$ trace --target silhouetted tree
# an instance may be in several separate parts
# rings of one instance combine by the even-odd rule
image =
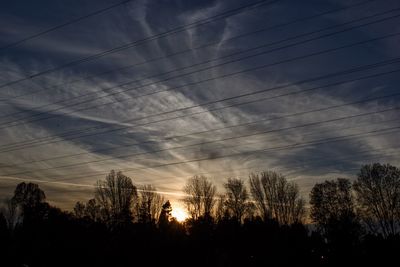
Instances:
[[[224,185],[226,191],[226,195],[224,203],[225,208],[230,217],[235,220],[239,223],[241,223],[245,215],[249,213],[253,207],[251,202],[249,202],[249,196],[246,188],[243,181],[239,179],[230,178]]]
[[[101,206],[97,204],[95,199],[89,199],[87,203],[77,202],[74,207],[74,216],[77,218],[81,219],[83,218],[88,219],[95,222],[104,220],[106,217],[104,213],[102,215],[102,211]]]
[[[336,180],[327,181],[314,185],[314,186],[310,194],[310,203],[311,207],[310,216],[313,222],[316,223],[320,230],[327,240],[335,245],[335,249],[343,251],[345,248],[348,252],[359,240],[359,237],[361,233],[361,226],[358,218],[354,210],[354,203],[351,188],[351,182],[347,179],[339,178]]]
[[[74,208],[74,213],[75,217],[80,218],[81,218],[85,217],[86,213],[85,214],[86,207],[84,203],[78,201],[75,205]]]
[[[325,266],[358,265],[389,266],[399,260],[400,235],[377,235],[368,233],[358,238],[359,229],[357,225],[350,183],[345,178],[316,184],[311,193],[311,218],[325,231],[312,231],[310,235],[306,226],[300,223],[299,210],[305,209],[299,201],[297,187],[278,174],[269,172],[251,176],[252,195],[261,197],[254,198],[260,215],[265,207],[265,216],[245,216],[246,203],[250,203],[243,181],[236,179],[227,180],[224,195],[216,197],[215,186],[205,178],[196,177],[188,181],[187,192],[195,192],[189,202],[191,209],[199,211],[196,216],[181,223],[171,216],[172,206],[168,200],[161,207],[158,224],[149,224],[149,218],[153,221],[153,202],[157,197],[154,186],[146,186],[141,189],[137,200],[136,189],[128,177],[112,172],[107,179],[97,186],[96,199],[77,203],[73,212],[63,211],[45,202],[44,193],[36,186],[20,185],[13,199],[10,219],[17,213],[17,226],[10,229],[4,211],[0,212],[0,266],[54,266],[55,261],[60,267],[75,266],[131,266],[133,261],[143,265],[206,266]],[[385,179],[380,180],[381,188],[390,185],[396,187],[396,183],[388,183]],[[178,252],[180,261],[171,260],[171,255]],[[132,221],[132,215],[139,210],[139,218]],[[380,189],[386,200],[392,195]],[[28,219],[23,222],[22,211]],[[210,215],[217,214],[217,221]],[[33,213],[35,217],[26,216]]]
[[[45,193],[41,190],[37,184],[31,183],[27,183],[23,182],[19,184],[18,184],[14,192],[14,195],[12,199],[14,203],[21,206],[24,210],[22,211],[25,211],[25,209],[30,209],[34,208],[38,206],[45,201]]]
[[[145,185],[140,188],[139,192],[140,198],[139,196],[138,213],[138,218],[139,222],[146,223],[156,223],[160,216],[161,211],[163,206],[164,200],[163,196],[156,192],[156,188],[151,185]]]
[[[264,187],[263,178],[258,174],[252,173],[251,172],[249,181],[250,183],[250,191],[255,202],[256,207],[260,215],[264,220],[265,221],[271,218],[272,218],[271,210],[270,209],[267,202],[267,188]]]
[[[272,171],[267,171],[260,174],[250,174],[250,182],[251,192],[259,212],[262,217],[266,220],[270,218],[276,219],[281,224],[290,224],[302,222],[305,215],[304,200],[300,197],[298,187],[295,183],[289,183],[284,176]]]
[[[101,208],[101,212],[106,222],[113,224],[124,224],[132,221],[133,217],[132,209],[137,199],[137,189],[133,184],[131,179],[120,172],[111,171],[104,181],[98,181],[95,193],[96,201]]]
[[[351,184],[348,179],[338,178],[338,179],[315,184],[310,193],[310,202],[311,206],[310,215],[311,219],[321,227],[324,228],[332,222],[338,220],[342,217],[350,216],[355,217],[354,206],[351,189]]]
[[[376,233],[379,232],[385,237],[399,233],[400,213],[400,169],[389,164],[382,164],[377,163],[363,166],[357,176],[357,179],[354,183],[354,189],[356,193],[356,197],[358,206],[358,211],[360,215],[369,227],[370,230]]]
[[[158,221],[160,228],[165,228],[169,223],[171,217],[172,207],[169,200],[167,200],[162,206],[161,213],[160,211],[160,216]]]
[[[229,216],[227,209],[225,207],[225,195],[220,194],[217,198],[215,212],[215,220],[219,222],[230,217]]]
[[[48,206],[45,202],[46,197],[44,192],[40,189],[38,185],[33,183],[27,183],[23,182],[18,184],[14,192],[14,195],[11,200],[9,204],[9,210],[20,210],[24,223],[29,222],[35,221],[45,218]]]
[[[194,220],[196,220],[200,217],[211,217],[211,213],[215,203],[216,187],[204,176],[194,176],[188,180],[183,190],[187,196],[183,200],[189,213]]]
[[[99,204],[98,205],[95,199],[90,199],[85,206],[85,217],[87,217],[91,220],[97,222],[95,221],[100,221],[102,220],[104,216],[103,216],[101,208]]]

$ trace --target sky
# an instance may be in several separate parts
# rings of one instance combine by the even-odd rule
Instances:
[[[0,10],[0,198],[4,199],[11,196],[16,185],[23,180],[38,183],[45,191],[49,202],[61,208],[71,209],[76,201],[84,201],[93,197],[94,184],[111,170],[120,170],[133,179],[135,185],[151,184],[178,206],[184,184],[192,175],[204,175],[210,178],[222,194],[224,181],[231,176],[247,180],[250,172],[269,170],[280,172],[299,185],[301,192],[306,198],[314,183],[338,177],[354,179],[362,164],[381,162],[399,166],[398,141],[400,97],[399,80],[400,3],[395,0],[346,0],[264,1],[254,6],[250,5],[261,1],[183,1],[131,0],[122,4],[115,0],[88,0],[76,1],[48,0],[36,1],[19,0],[1,2]],[[67,22],[113,5],[108,10],[73,23]],[[65,22],[66,25],[37,36],[32,36]]]

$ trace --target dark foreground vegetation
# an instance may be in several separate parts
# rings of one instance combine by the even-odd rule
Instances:
[[[113,171],[102,181],[98,181],[94,194],[94,198],[85,203],[77,202],[73,212],[63,211],[48,204],[43,191],[34,183],[20,183],[16,188],[13,197],[6,202],[0,215],[0,266],[208,266],[397,266],[400,258],[400,169],[390,165],[373,164],[362,167],[353,184],[347,179],[336,179],[317,184],[312,189],[308,206],[300,195],[296,184],[288,181],[281,175],[274,172],[251,174],[248,183],[239,179],[228,179],[225,184],[225,192],[220,196],[209,178],[196,176],[188,180],[184,190],[186,196],[183,200],[190,216],[183,224],[171,216],[172,205],[157,193],[153,186],[148,185],[137,188],[129,177]]]

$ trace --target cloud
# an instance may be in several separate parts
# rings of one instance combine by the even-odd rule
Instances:
[[[334,176],[351,176],[361,164],[381,159],[399,163],[399,156],[385,156],[395,151],[396,134],[390,134],[352,138],[337,142],[286,149],[275,148],[334,138],[397,126],[398,110],[368,116],[258,135],[251,134],[364,113],[397,105],[398,98],[383,99],[282,119],[274,118],[309,110],[347,103],[397,92],[398,77],[393,74],[282,97],[275,96],[397,68],[396,64],[362,73],[354,73],[210,105],[202,105],[208,102],[310,78],[399,56],[394,48],[398,39],[386,40],[333,53],[309,58],[224,78],[194,84],[202,80],[366,39],[386,33],[386,28],[397,27],[395,21],[283,50],[226,65],[190,75],[182,75],[200,68],[199,66],[163,75],[160,74],[282,39],[387,9],[376,3],[377,9],[353,10],[229,41],[231,37],[298,18],[300,9],[302,17],[347,4],[342,0],[312,6],[300,4],[290,8],[284,3],[266,8],[260,8],[113,54],[72,68],[68,68],[7,87],[2,91],[0,104],[3,114],[20,113],[15,119],[36,115],[57,117],[1,129],[0,174],[4,176],[0,182],[0,194],[9,194],[20,178],[42,183],[50,199],[59,206],[71,208],[75,201],[93,197],[92,186],[112,169],[123,170],[139,184],[154,184],[161,192],[178,202],[185,179],[195,174],[209,175],[221,190],[225,178],[236,176],[246,178],[249,172],[270,169],[282,172],[298,183],[305,195],[316,181]],[[208,17],[233,7],[221,1],[179,1],[168,3],[147,0],[132,2],[121,11],[102,16],[102,20],[91,20],[53,35],[49,35],[0,55],[0,82],[5,83],[129,42]],[[1,154],[1,148],[10,143],[21,142],[53,136],[58,142]],[[71,139],[62,134],[68,131],[89,128],[109,132],[81,138]],[[154,61],[112,73],[78,81],[73,81],[114,69],[150,60]],[[216,44],[205,49],[199,49],[158,60],[153,59],[208,43]],[[6,30],[9,37],[19,31],[21,17],[16,15]],[[272,99],[224,109],[213,110],[219,107],[268,97]],[[270,121],[221,130],[213,129],[269,118]],[[71,154],[80,155],[28,164],[23,163]],[[202,106],[174,113],[154,115],[200,104]],[[204,160],[153,168],[160,165],[196,160]],[[160,90],[169,91],[142,97],[137,96]],[[25,94],[34,91],[38,93],[9,99],[13,95]],[[70,106],[86,99],[94,100],[80,105]],[[110,87],[119,94],[107,95]],[[57,168],[69,164],[80,164],[75,167]],[[29,172],[8,177],[8,173]],[[137,81],[120,87],[118,85],[130,81]],[[168,119],[181,115],[188,115],[178,119]],[[224,62],[220,60],[202,67]],[[242,135],[250,135],[245,138],[233,138]],[[263,149],[267,151],[255,153],[250,152]],[[204,131],[209,133],[186,135]],[[0,118],[0,123],[11,119]],[[132,154],[141,154],[136,156],[120,157]],[[212,141],[231,138],[223,142]],[[167,79],[177,75],[181,76],[175,79]],[[240,1],[234,5],[246,4]],[[170,138],[182,135],[186,137]]]

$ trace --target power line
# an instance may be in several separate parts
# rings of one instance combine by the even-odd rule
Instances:
[[[358,159],[358,160],[368,158],[369,160],[373,158],[377,158],[381,159],[387,157],[391,157],[399,154],[397,153],[386,153],[379,155],[371,155],[367,157],[362,158],[352,156],[355,155],[361,154],[368,153],[374,151],[380,151],[388,148],[383,149],[375,149],[367,150],[355,153],[351,156],[336,158],[325,158],[327,157],[321,158],[321,157],[316,160],[308,160],[300,164],[292,165],[288,165],[291,167],[301,167],[305,163],[310,163],[308,164],[319,162],[323,162],[335,160]],[[53,181],[34,179],[30,178],[26,179],[27,178],[7,177],[0,177],[0,180],[4,179],[8,180],[11,179],[15,179],[23,181],[27,181],[27,180],[35,182],[44,183],[57,184],[71,186],[78,186],[94,188],[94,185],[76,183],[72,183],[60,181]],[[213,171],[197,173],[195,174],[200,175],[206,175],[218,173],[230,173],[235,171],[246,170],[260,171],[260,169],[265,167],[255,166],[250,167],[230,169],[229,171]],[[157,180],[163,180],[173,178],[189,178],[193,176],[180,177],[174,176],[168,177],[162,176]],[[293,174],[291,173],[284,173],[285,176]],[[354,168],[352,168],[347,170],[358,170]],[[70,189],[64,189],[66,190],[70,191]],[[71,178],[67,180],[72,180]]]
[[[140,62],[117,68],[109,70],[99,73],[56,85],[51,86],[50,88],[58,88],[62,86],[73,84],[79,82],[115,72],[138,66],[165,59],[190,52],[216,45],[220,45],[220,41],[209,43],[195,47],[182,50],[171,53],[163,56],[157,57]],[[246,33],[234,36],[223,40],[224,43],[237,39],[241,38],[279,28],[284,27],[320,17],[330,14],[343,11],[351,8],[358,7],[362,5],[377,1],[378,0],[368,0],[364,1],[339,8],[332,9],[315,15],[304,17],[287,22],[278,24]],[[9,97],[6,99],[0,99],[0,101],[4,101],[17,98],[32,95],[44,91],[48,90],[49,88],[44,88],[39,90],[15,96]],[[20,111],[2,116],[0,118],[11,116],[24,112]],[[74,98],[69,98],[70,101],[76,97],[72,97]]]
[[[83,162],[81,162],[64,165],[31,170],[22,172],[13,173],[9,173],[3,174],[8,176],[13,175],[18,175],[30,173],[37,171],[51,170],[55,169],[66,168],[89,164],[124,158],[130,158],[134,156],[153,154],[172,150],[183,149],[217,143],[227,141],[243,138],[256,136],[285,131],[302,128],[324,124],[349,119],[362,117],[370,115],[383,113],[385,112],[399,110],[400,107],[394,107],[386,109],[375,111],[354,115],[345,116],[337,118],[298,125],[276,129],[262,131],[260,132],[241,135],[218,139],[197,143],[186,145],[179,146],[156,150],[144,152],[130,154],[119,156],[115,156],[111,158],[94,160]]]
[[[373,159],[374,158],[376,159],[387,158],[400,155],[399,152],[393,152],[389,153],[377,154],[368,156],[369,160]],[[335,161],[349,159],[355,159],[351,156],[347,156],[347,157],[336,158],[332,158],[329,160]],[[297,175],[298,175],[299,172],[293,171],[289,171],[291,172],[287,172],[284,174],[285,176],[294,174]],[[319,160],[313,161],[310,163],[321,162],[321,161],[326,163],[321,166],[325,166],[327,165],[325,160],[321,159]],[[296,165],[299,166],[294,168],[301,168],[304,163]],[[347,169],[347,171],[350,170],[358,170],[361,168],[354,168],[350,169]],[[356,159],[360,160],[358,156]],[[364,160],[366,158],[360,158]]]
[[[314,91],[320,89],[332,86],[339,85],[351,82],[360,81],[366,79],[378,77],[383,75],[387,75],[395,73],[400,70],[393,70],[372,75],[368,75],[360,78],[347,80],[321,86],[312,87],[306,89],[293,92],[286,93],[279,95],[265,97],[261,97],[256,99],[244,102],[231,104],[226,106],[214,108],[197,112],[190,113],[164,119],[161,119],[149,122],[145,122],[140,124],[136,124],[132,126],[122,127],[104,131],[99,133],[100,132],[89,133],[82,135],[68,137],[68,140],[71,140],[91,136],[107,133],[119,131],[124,129],[128,129],[134,127],[146,126],[151,124],[163,122],[201,114],[208,113],[212,111],[222,110],[227,108],[236,107],[249,104],[277,98],[282,97],[299,94],[306,92]],[[27,142],[19,146],[3,148],[0,153],[5,152],[13,151],[18,149],[31,147],[37,145],[49,144],[54,143],[60,142],[60,140],[51,140]],[[296,85],[296,83],[292,83],[265,89],[262,91],[268,91],[277,90],[289,86]],[[252,92],[245,95],[254,95],[260,92]],[[390,95],[388,97],[393,97],[398,94]],[[67,140],[67,138],[65,138],[61,140]],[[326,75],[327,77],[332,76],[330,75]],[[340,73],[345,75],[346,73]],[[298,86],[301,83],[297,83]],[[233,99],[234,97],[229,98]]]
[[[92,190],[98,186],[94,185],[84,184],[75,183],[61,182],[53,181],[49,181],[37,179],[26,179],[15,177],[0,177],[0,180],[10,180],[27,181],[39,183],[50,184],[56,185],[73,186],[83,187],[88,188]],[[158,190],[154,190],[150,191],[153,192],[164,195],[169,195],[182,196],[185,194],[181,193],[175,192],[170,192],[163,190],[162,191]],[[137,188],[136,190],[139,192],[144,191],[143,189]],[[77,190],[68,190],[70,191],[77,192],[79,191]],[[52,190],[46,189],[46,193],[47,192]],[[144,190],[147,192],[150,190]],[[82,191],[80,190],[79,190],[80,193]]]
[[[91,13],[81,16],[60,24],[47,29],[36,33],[21,39],[15,42],[8,44],[4,46],[0,47],[0,51],[3,50],[16,46],[36,38],[51,32],[67,26],[78,22],[88,18],[91,17],[98,15],[107,11],[123,5],[126,4],[132,0],[127,0],[116,4],[111,5],[102,9],[97,10]]]
[[[163,122],[200,114],[209,113],[209,112],[248,104],[267,100],[274,99],[281,97],[285,97],[291,95],[299,94],[316,90],[337,85],[339,85],[362,80],[379,77],[379,76],[392,74],[400,71],[400,69],[396,69],[398,70],[394,70],[371,75],[364,76],[359,78],[342,81],[326,85],[313,87],[301,90],[283,94],[269,97],[259,98],[245,102],[238,103],[206,110],[177,116],[169,118],[138,124],[131,126],[117,128],[100,132],[90,133],[73,137],[66,138],[59,140],[54,140],[29,142],[23,144],[19,146],[9,147],[3,148],[0,152],[1,153],[13,151],[25,148],[34,147],[38,145],[46,145],[60,142],[66,140],[71,140],[91,136],[112,132],[118,131],[124,129],[149,125],[155,123]],[[264,89],[265,90],[276,90],[285,87],[291,86],[296,84],[290,83],[289,85],[285,85]],[[400,93],[396,93],[385,96],[379,97],[378,98],[382,98],[395,97]],[[253,95],[257,93],[255,92],[251,93],[246,94],[248,95]],[[356,101],[358,103],[368,100]],[[356,68],[357,69],[363,69],[360,67]],[[347,73],[339,72],[342,74],[346,74]],[[324,75],[329,77],[331,75]],[[376,100],[377,98],[371,98]]]
[[[370,149],[363,151],[355,153],[356,154],[361,154],[366,152],[381,151],[386,149],[388,148],[383,148],[379,149]],[[337,159],[337,158],[329,158],[323,157],[325,158],[322,158],[323,161],[328,160],[336,159],[336,160],[342,160],[347,159],[350,157],[341,158]],[[258,165],[253,167],[247,168],[248,167],[244,168],[231,169],[231,171],[244,170],[244,169],[257,168],[259,169]],[[213,172],[203,172],[199,174],[222,173],[227,171],[215,171]],[[50,183],[58,183],[67,184],[61,181],[57,182],[50,181],[52,182]],[[78,186],[80,185],[84,186],[86,185],[80,184],[70,184]],[[36,180],[39,182],[46,182],[48,181]],[[169,177],[171,178],[184,178],[182,177]],[[396,147],[390,147],[390,149],[396,149]],[[168,177],[160,177],[163,179],[167,179]],[[318,162],[322,160],[321,159],[320,157],[318,161]],[[305,163],[304,162],[300,164],[301,166]],[[378,158],[382,158],[380,155]],[[23,180],[25,179],[19,178],[17,178]],[[1,180],[3,178],[1,177],[0,177]],[[74,180],[72,179],[67,179],[70,180]],[[353,127],[349,127],[349,129],[351,128]],[[394,132],[390,132],[388,133],[392,133]]]
[[[114,129],[107,131],[99,133],[89,134],[91,135],[98,134],[102,134],[108,132],[115,131],[132,127],[137,126],[139,125],[133,125],[135,126],[125,127]],[[393,73],[398,71],[390,71],[392,72],[381,73],[383,74],[378,74],[378,76]],[[129,120],[130,121],[141,120],[145,118],[139,118],[141,119],[137,119]],[[86,136],[75,137],[74,139],[82,137],[88,136],[90,135],[84,135]],[[168,118],[167,120],[175,119],[177,118]],[[161,114],[156,114],[158,115],[162,115],[167,113],[163,113]],[[154,116],[155,115],[153,115],[146,117],[146,118]],[[176,112],[174,111],[176,110],[168,112],[168,113],[172,112]],[[189,116],[194,115],[194,113],[193,113]],[[152,123],[156,123],[154,122],[149,122]],[[165,121],[165,120],[161,120],[161,121]],[[140,125],[138,126],[142,126],[144,125]],[[237,105],[238,104],[234,105],[237,106]],[[160,121],[156,121],[159,122],[161,122]],[[79,132],[82,133],[82,131]],[[71,139],[72,138],[68,139],[71,140]],[[250,93],[253,94],[255,93]],[[354,81],[353,79],[352,81]],[[226,108],[225,106],[224,108]]]
[[[363,151],[360,151],[356,153],[352,153],[352,155],[362,153],[366,153],[382,151],[389,149],[396,149],[400,148],[400,147],[395,147],[391,146],[386,148],[373,149],[369,148]],[[398,117],[393,119],[385,120],[381,120],[377,122],[366,122],[367,126],[390,123],[394,122],[398,122],[400,120]],[[307,132],[306,134],[302,134],[302,138],[312,136],[316,134],[320,135],[327,132],[332,133],[331,129],[322,131],[314,132]],[[363,124],[356,124],[358,125],[347,127],[340,127],[341,134],[344,130],[349,130],[366,126]],[[259,168],[259,166],[253,166],[249,167],[236,168],[230,169],[231,171],[244,170]],[[201,175],[213,173],[222,173],[228,171],[215,171],[211,172],[206,172],[196,173],[197,175]],[[160,179],[177,178],[185,178],[183,177],[168,177],[152,174],[152,177],[156,176]],[[246,143],[246,146],[251,146],[263,143],[266,143],[258,141],[256,142]],[[276,138],[269,139],[265,142],[275,142],[281,139],[277,136]],[[325,157],[317,157],[321,160],[332,160],[333,158],[330,159]],[[240,144],[236,145],[230,145],[229,148],[240,146]],[[343,160],[343,158],[339,158],[338,160]],[[299,164],[303,166],[303,163]]]
[[[339,158],[335,157],[319,157],[315,159],[317,160],[309,160],[293,165],[288,164],[290,168],[297,168],[302,167],[305,163],[312,164],[310,163],[323,162],[327,162],[331,163],[331,161],[338,160],[354,159],[354,155],[361,154],[361,156],[365,156],[363,154],[372,152],[377,151],[381,151],[386,149],[388,148],[383,148],[385,149],[375,149],[365,150],[361,152],[357,152],[352,154],[352,156],[340,157]],[[264,168],[265,170],[265,167],[257,166],[249,166],[251,167],[235,168],[231,169],[227,171],[212,171],[200,172],[193,174],[196,175],[208,175],[218,173],[231,173],[233,172],[246,170],[249,171],[259,171]],[[176,176],[159,176],[156,181],[158,180],[162,180],[176,178],[190,178],[191,176],[182,177]],[[395,153],[391,152],[393,153],[384,153],[380,155],[385,155],[390,156],[399,155],[398,151]],[[376,157],[375,155],[371,155],[371,157]],[[361,157],[356,157],[356,159],[357,159]],[[400,147],[395,147],[398,148]],[[365,158],[360,158],[363,159]],[[287,175],[286,173],[285,176]]]
[[[69,62],[43,71],[38,72],[34,74],[0,85],[0,89],[9,86],[47,74],[67,68],[78,65],[82,63],[98,59],[107,55],[131,48],[142,44],[151,41],[155,40],[177,33],[190,29],[203,25],[247,11],[261,6],[262,5],[270,5],[281,0],[274,0],[270,1],[264,0],[263,0],[249,4],[220,13],[216,15],[187,24],[180,26],[174,28],[161,33],[146,37],[142,39],[127,43],[123,45],[109,49],[99,53],[90,56],[75,60]]]
[[[381,151],[389,148],[385,148],[383,149],[376,149],[364,150],[363,152],[359,152],[353,153],[352,156],[341,157],[337,158],[333,157],[328,158],[324,157],[322,158],[320,157],[315,160],[308,160],[298,164],[293,165],[289,165],[290,168],[297,168],[301,167],[306,163],[310,164],[312,163],[321,162],[325,162],[325,163],[329,162],[336,160],[341,160],[352,159],[352,160],[356,159],[360,160],[360,157],[354,157],[353,155],[362,154],[368,153],[376,151]],[[194,175],[204,175],[216,173],[229,173],[240,170],[259,170],[264,167],[257,166],[254,166],[250,167],[238,168],[230,169],[230,171],[215,171],[195,173]],[[399,152],[385,153],[384,151],[384,153],[380,155],[371,155],[371,157],[376,158],[381,158],[383,157],[381,155],[387,156],[385,157],[390,157],[399,155]],[[193,176],[192,174],[192,176],[182,177],[173,176],[169,177],[161,176],[160,175],[159,180],[163,179],[161,180],[172,178],[189,178]],[[283,175],[288,176],[286,175],[290,175],[293,173],[286,173]],[[361,159],[365,159],[365,157],[361,158]],[[395,147],[396,149],[400,147]],[[369,155],[368,158],[370,158]]]
[[[348,45],[335,48],[321,51],[314,53],[301,56],[289,59],[268,64],[260,66],[253,68],[243,70],[236,72],[223,75],[211,78],[197,82],[189,84],[192,85],[201,83],[221,78],[224,78],[257,69],[265,68],[274,65],[282,64],[284,63],[293,61],[326,53],[328,53],[353,46],[358,45],[379,39],[389,38],[390,37],[399,35],[399,33],[388,35],[370,39],[360,42],[355,43]],[[84,129],[75,130],[63,133],[64,134],[57,137],[62,137],[67,136],[72,134],[81,133],[88,130],[94,130],[102,127],[97,126],[95,127],[91,127]],[[161,113],[155,114],[144,117],[131,120],[123,121],[123,123],[128,123],[137,120],[142,120],[148,118],[162,115],[167,113],[166,111]],[[160,92],[159,90],[158,92],[154,92],[146,95],[156,94]],[[178,87],[172,88],[166,90],[169,90],[180,88]],[[168,111],[168,113],[175,112],[175,110],[171,111]],[[40,138],[42,139],[52,137],[51,136],[47,137]],[[187,84],[180,87],[188,86]]]
[[[195,132],[180,135],[176,135],[156,140],[150,140],[138,143],[134,143],[129,145],[117,145],[110,148],[98,149],[92,150],[90,151],[64,155],[22,162],[17,163],[19,164],[8,165],[4,165],[0,166],[0,168],[8,168],[20,166],[22,164],[29,164],[49,161],[56,160],[84,155],[88,155],[94,153],[104,152],[120,148],[124,148],[137,146],[142,145],[155,143],[164,142],[190,136],[197,135],[219,131],[229,129],[253,125],[257,123],[263,123],[274,120],[274,119],[268,117],[253,121],[236,124]],[[319,109],[315,110],[307,111],[307,114],[324,111],[334,108],[339,108],[335,104],[333,107],[331,106],[323,108],[323,110]],[[356,100],[356,104],[365,103],[377,100],[378,99],[382,99],[382,96],[377,98],[371,98],[363,99],[362,102]],[[286,115],[291,117],[300,115],[304,115],[304,112],[294,113]],[[355,102],[351,102],[340,105],[342,107],[353,104]],[[389,95],[388,97],[392,98],[397,96]],[[386,122],[391,122],[390,121],[379,121],[379,123]]]
[[[215,156],[209,156],[205,157],[181,161],[177,161],[163,164],[159,164],[151,166],[130,168],[123,169],[120,171],[136,171],[166,167],[197,162],[206,161],[239,156],[245,155],[249,155],[271,151],[280,151],[288,149],[296,149],[306,147],[312,145],[319,145],[334,142],[342,141],[346,141],[350,139],[359,137],[364,136],[377,136],[388,133],[392,133],[397,132],[400,128],[399,126],[382,129],[364,132],[355,134],[351,134],[338,137],[326,138],[305,142],[299,142],[294,144],[282,146],[278,146],[250,151],[241,152]],[[82,175],[62,180],[67,181],[72,179],[76,179],[92,177],[104,174],[104,172],[93,174],[91,172],[87,172]]]
[[[119,103],[130,99],[116,100],[109,102],[86,107],[58,114],[54,114],[43,117],[20,122],[22,119],[33,118],[52,112],[56,112],[61,111],[66,108],[69,108],[89,103],[95,100],[101,99],[112,96],[119,95],[127,91],[136,90],[149,86],[158,84],[178,78],[180,78],[233,63],[263,55],[310,42],[345,32],[377,23],[400,17],[400,14],[366,23],[323,35],[276,48],[235,59],[196,70],[163,79],[159,81],[146,83],[132,88],[125,88],[121,87],[123,86],[138,82],[154,77],[161,76],[177,71],[183,70],[197,66],[210,63],[225,58],[270,46],[316,33],[330,29],[350,24],[361,20],[359,19],[337,25],[332,26],[281,40],[265,44],[221,57],[194,64],[163,73],[137,80],[127,82],[107,88],[102,92],[117,88],[124,88],[119,91],[97,96],[98,92],[85,94],[65,100],[63,100],[41,106],[42,109],[56,104],[61,104],[81,97],[92,96],[88,99],[75,103],[41,112],[21,118],[1,123],[0,129],[7,127],[12,127],[27,123],[41,121],[57,117],[63,115],[72,114],[80,111],[84,111],[118,102]],[[270,64],[268,64],[233,73],[234,74],[224,75],[184,85],[135,96],[135,99],[152,95],[206,82],[217,79],[224,78],[247,72],[253,71],[276,65],[303,59],[302,57],[292,59]],[[363,44],[365,41],[346,46],[341,47],[328,51],[322,51],[322,53],[327,53]],[[400,8],[369,16],[368,18],[384,14],[390,13]],[[382,38],[388,38],[400,35],[399,33],[393,35],[383,36]],[[305,58],[320,55],[318,53],[305,56]],[[382,39],[370,39],[365,42],[372,42]],[[2,117],[8,117],[14,114],[8,114]]]
[[[153,166],[136,168],[132,168],[124,169],[124,171],[131,170],[138,170],[151,169],[169,166],[184,164],[202,161],[212,160],[230,157],[243,155],[248,154],[263,152],[270,150],[274,151],[305,147],[311,145],[315,145],[322,144],[339,141],[344,141],[349,140],[343,138],[352,137],[357,137],[371,134],[372,133],[386,133],[386,131],[396,130],[389,133],[397,132],[400,128],[400,126],[396,127],[392,127],[384,129],[365,132],[358,134],[353,134],[345,136],[337,137],[322,139],[315,141],[302,143],[302,142],[291,145],[276,147],[265,149],[257,150],[249,152],[242,152],[229,154],[227,155],[203,158],[184,161],[174,162],[165,164],[161,164]],[[83,177],[91,177],[86,175]]]
[[[218,171],[206,172],[197,173],[195,174],[207,175],[205,174],[224,173],[229,173],[233,171],[246,170],[259,170],[261,166],[251,166],[253,167],[249,167],[230,169],[230,171]],[[352,155],[368,153],[380,151],[388,149],[389,148],[381,148],[379,149],[370,149],[353,153],[352,154]],[[322,157],[324,158],[319,157],[317,161],[312,160],[312,163],[317,162],[329,160],[340,160],[349,159],[349,158],[350,157],[340,158],[330,158]],[[159,177],[156,181],[161,179],[164,180],[170,178],[191,178],[189,177],[171,177],[159,176]],[[396,121],[399,119],[395,119],[393,120],[389,120],[377,122],[380,123],[386,123],[392,121]],[[341,128],[342,130],[346,130],[354,128],[358,128],[361,126],[357,126],[355,127],[351,127]],[[69,184],[72,186],[86,186],[88,185],[78,184]],[[303,163],[294,165],[295,166],[291,165],[288,166],[295,167],[299,165],[301,167],[304,163],[303,161]],[[38,180],[34,180],[30,179],[30,181],[46,182],[48,181]],[[59,182],[49,181],[48,182],[57,184]],[[397,147],[388,147],[391,149],[397,149]],[[68,184],[64,182],[60,182],[61,184],[66,185]],[[355,159],[353,158],[355,157],[351,156],[350,159]],[[306,163],[311,161],[309,159]],[[21,178],[17,179],[23,180],[25,180]],[[383,158],[380,155],[379,158]],[[154,174],[152,174],[152,177],[154,177]],[[1,177],[0,177],[1,180],[3,178]],[[367,158],[371,158],[370,156]],[[383,155],[387,155],[387,152],[386,154]],[[378,123],[373,123],[376,124]],[[321,133],[323,132],[318,132]]]

